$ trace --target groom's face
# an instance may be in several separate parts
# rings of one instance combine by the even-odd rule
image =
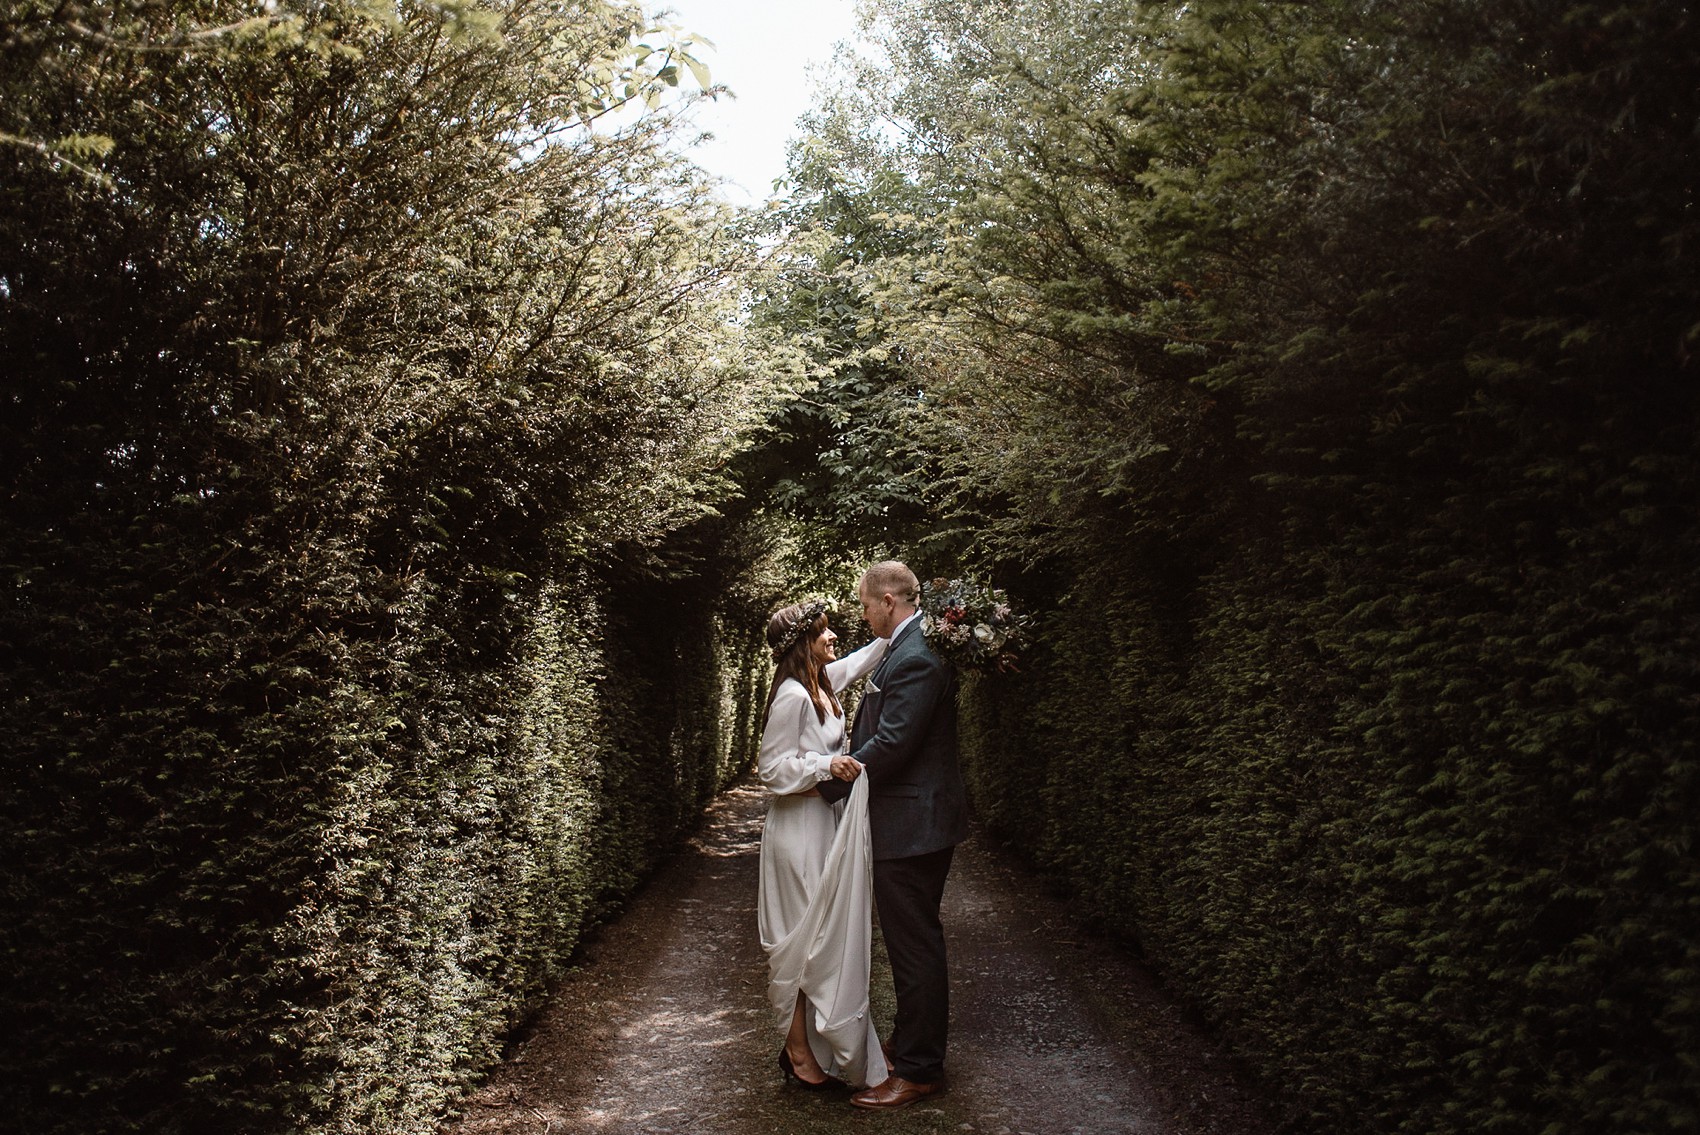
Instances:
[[[858,591],[863,610],[864,619],[876,637],[883,638],[889,637],[895,623],[895,600],[889,593],[876,596],[871,595],[865,580],[859,586]]]

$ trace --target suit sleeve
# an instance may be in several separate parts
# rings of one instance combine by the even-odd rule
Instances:
[[[784,795],[807,791],[830,778],[830,757],[802,750],[802,714],[808,710],[808,696],[801,686],[788,682],[775,696],[763,734],[758,757],[758,775],[762,783],[775,794]]]
[[[875,733],[850,755],[864,765],[873,785],[902,781],[906,769],[917,753],[925,737],[935,710],[943,698],[950,695],[950,673],[946,666],[928,651],[909,653],[895,662],[885,673],[878,723]]]
[[[829,778],[821,781],[818,787],[822,797],[829,803],[837,803],[842,800],[848,798],[853,788],[853,782],[844,781],[830,776],[829,766]]]

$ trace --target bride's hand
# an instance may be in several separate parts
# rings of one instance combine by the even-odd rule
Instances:
[[[831,759],[830,770],[833,776],[841,780],[852,781],[861,773],[863,766],[853,758],[846,756],[838,756]]]

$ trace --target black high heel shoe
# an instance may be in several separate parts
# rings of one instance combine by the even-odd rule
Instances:
[[[817,1091],[821,1090],[844,1089],[849,1086],[842,1081],[829,1075],[821,1082],[812,1082],[802,1078],[797,1072],[786,1048],[782,1046],[778,1054],[778,1066],[787,1080],[794,1080],[804,1089]]]

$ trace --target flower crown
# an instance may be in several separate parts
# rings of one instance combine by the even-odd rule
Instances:
[[[777,662],[808,634],[814,623],[828,611],[828,603],[822,599],[817,599],[805,604],[796,622],[787,628],[779,640],[772,648],[772,659]]]

